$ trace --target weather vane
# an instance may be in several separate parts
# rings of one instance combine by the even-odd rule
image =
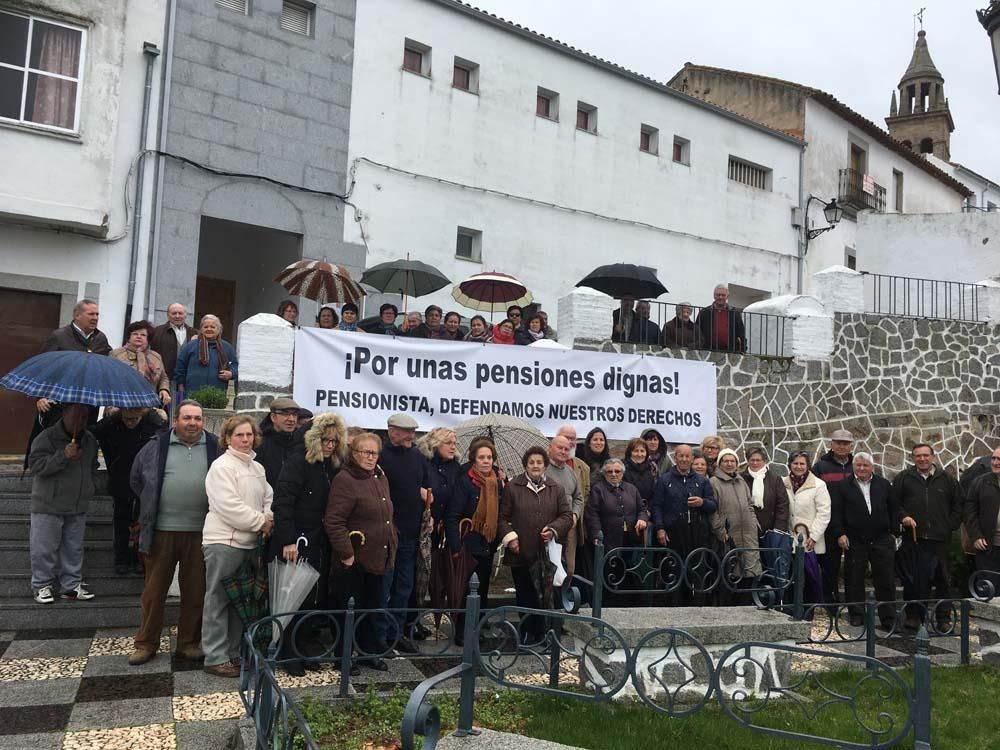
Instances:
[[[923,17],[926,7],[921,7],[917,13],[915,14],[915,18],[919,21],[920,25],[920,29],[923,30]]]

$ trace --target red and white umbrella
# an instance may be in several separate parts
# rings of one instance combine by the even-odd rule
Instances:
[[[350,302],[357,304],[366,293],[351,277],[347,269],[341,266],[324,261],[299,260],[286,267],[275,279],[279,283],[293,295],[304,297],[322,304],[330,303],[343,304]]]
[[[476,274],[461,282],[453,288],[452,295],[455,300],[464,306],[477,311],[489,311],[492,315],[497,308],[504,310],[511,305],[524,306],[532,302],[532,295],[525,285],[513,276],[495,271]]]

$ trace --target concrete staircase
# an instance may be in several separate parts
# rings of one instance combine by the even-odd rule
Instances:
[[[0,474],[0,630],[135,627],[139,620],[139,600],[143,587],[143,577],[139,575],[118,576],[114,574],[112,546],[112,499],[106,493],[106,479],[101,471],[98,484],[98,496],[89,507],[84,549],[83,580],[96,597],[87,602],[57,600],[44,606],[33,601],[30,580],[29,536],[30,520],[30,477],[19,479],[16,472],[7,471]],[[169,624],[176,622],[178,600],[168,598],[166,619]]]

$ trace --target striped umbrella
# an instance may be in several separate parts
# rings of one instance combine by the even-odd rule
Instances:
[[[343,304],[350,302],[357,304],[366,293],[351,277],[346,268],[324,261],[299,260],[286,267],[275,279],[280,284],[293,295],[304,297],[322,304],[330,303]]]
[[[80,351],[58,351],[39,354],[23,362],[0,379],[0,386],[36,398],[45,398],[56,402],[85,404],[93,406],[113,406],[125,408],[160,407],[160,401],[150,384],[137,371],[126,364],[110,357]]]
[[[531,303],[533,298],[531,292],[516,278],[508,274],[492,271],[473,275],[453,288],[452,295],[455,300],[464,306],[474,310],[490,312],[491,317],[497,307],[505,310],[509,306],[514,305],[523,306]]]

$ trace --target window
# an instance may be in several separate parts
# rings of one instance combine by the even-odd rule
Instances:
[[[686,165],[690,165],[690,140],[675,135],[673,140],[672,159],[674,162]]]
[[[851,247],[845,247],[845,261],[844,265],[851,270],[857,270],[857,262],[856,249]]]
[[[597,110],[594,106],[578,101],[576,121],[576,125],[577,129],[596,134],[597,130]]]
[[[933,153],[933,140],[930,138],[925,138],[920,141],[919,149],[920,153],[925,153],[929,154]]]
[[[478,93],[479,73],[479,65],[473,62],[457,57],[454,58],[453,78],[452,87],[472,93]]]
[[[728,175],[730,180],[744,184],[757,189],[770,190],[770,169],[730,156],[729,160]]]
[[[457,230],[456,249],[456,257],[462,259],[478,262],[481,260],[482,231],[467,228],[459,226]]]
[[[558,121],[558,107],[559,97],[558,93],[538,86],[536,97],[536,115],[554,121]]]
[[[85,30],[40,18],[0,11],[0,119],[72,132],[78,130],[80,88],[85,46]]]
[[[658,154],[658,129],[644,124],[640,127],[639,150],[651,154]]]
[[[900,170],[893,169],[894,201],[895,212],[902,213],[904,209],[903,192],[904,179],[903,174]]]
[[[431,70],[431,48],[423,44],[406,38],[404,45],[403,70],[430,78]]]
[[[216,5],[225,9],[245,15],[248,15],[248,0],[216,0]]]
[[[311,35],[312,31],[312,23],[313,9],[309,6],[287,0],[283,0],[280,21],[280,27],[285,30],[307,36]]]

